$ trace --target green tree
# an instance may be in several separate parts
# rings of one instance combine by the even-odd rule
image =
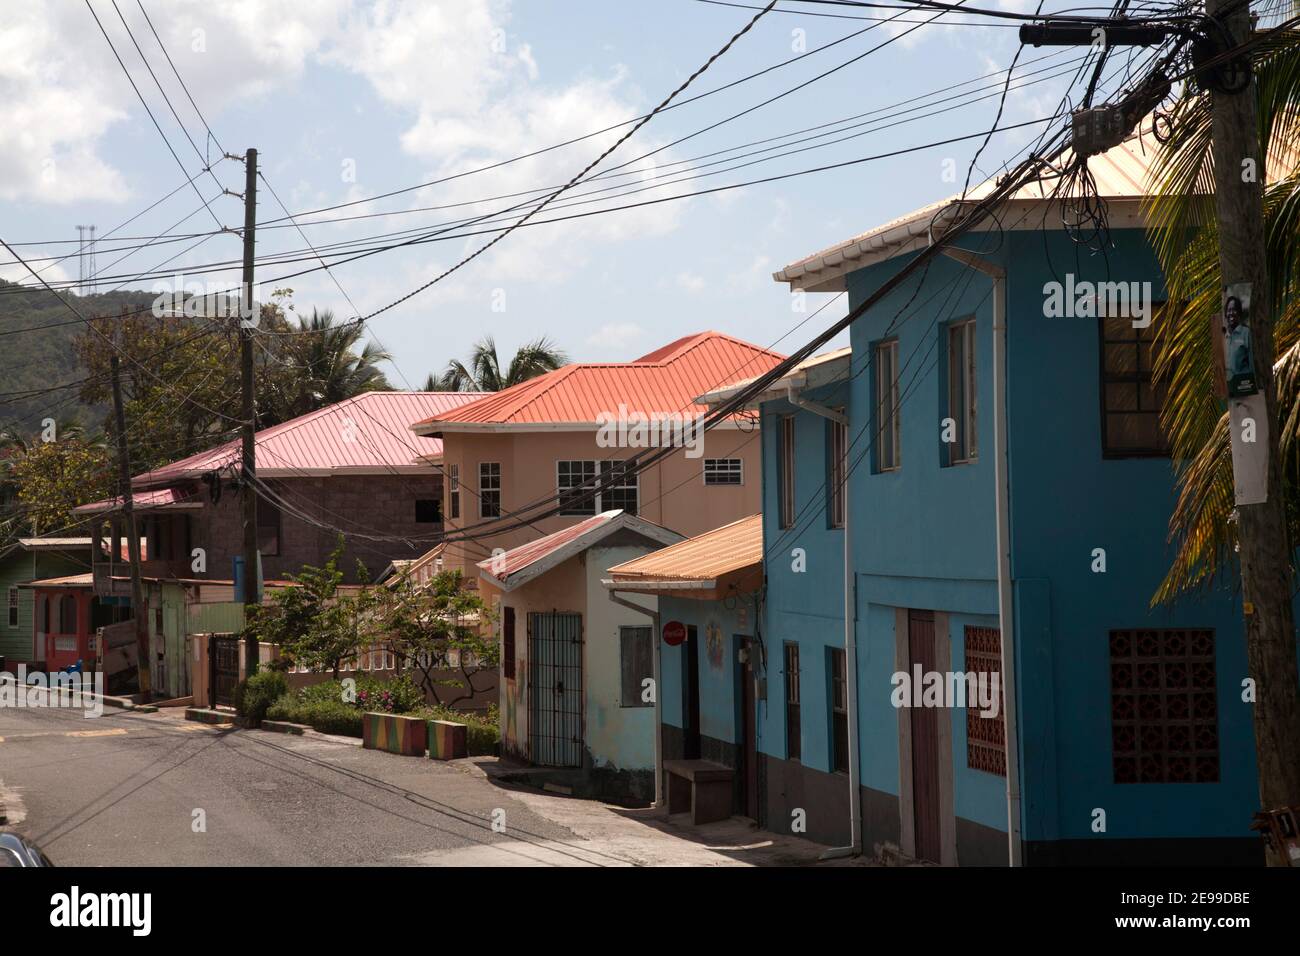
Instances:
[[[460,571],[443,571],[423,583],[405,575],[373,589],[364,627],[371,638],[365,643],[385,645],[392,650],[400,666],[410,667],[421,675],[418,684],[435,703],[449,707],[471,698],[482,689],[474,682],[477,675],[497,666],[500,651],[493,636],[491,611],[477,593],[463,587]],[[438,672],[454,671],[457,676],[445,677]]]
[[[484,336],[472,349],[468,366],[456,360],[451,361],[441,376],[429,375],[425,387],[425,391],[472,391],[493,392],[500,391],[556,369],[567,363],[567,355],[545,336],[541,337],[520,346],[503,375],[495,343],[491,336]]]
[[[264,319],[258,330],[264,341],[265,392],[259,392],[259,425],[265,426],[287,420],[370,391],[388,391],[391,386],[379,365],[391,360],[391,355],[372,341],[364,341],[364,327],[356,323],[337,323],[332,311],[313,309],[310,316],[288,316],[283,310]]]
[[[1212,320],[1220,311],[1222,284],[1214,210],[1209,92],[1191,83],[1172,111],[1169,138],[1156,157],[1149,208],[1153,242],[1165,276],[1169,303],[1155,319],[1155,376],[1166,390],[1161,422],[1170,440],[1180,493],[1169,524],[1174,559],[1152,603],[1168,602],[1235,570],[1236,529],[1233,521],[1234,495],[1227,411],[1214,393],[1215,359]],[[1300,315],[1300,33],[1290,31],[1259,47],[1254,56],[1260,137],[1268,162],[1246,172],[1265,177],[1266,253],[1275,302],[1274,352],[1280,439],[1290,538],[1300,541]]]
[[[340,594],[339,588],[344,576],[338,567],[345,542],[340,535],[337,545],[324,566],[305,565],[298,573],[289,576],[290,586],[273,591],[268,604],[254,608],[245,627],[245,637],[250,631],[259,641],[278,645],[284,663],[303,665],[315,671],[330,671],[336,681],[344,661],[355,656],[359,648],[367,642],[360,625],[368,612],[368,602],[364,591],[359,595]],[[358,565],[359,578],[366,578],[364,566]]]
[[[59,531],[75,523],[73,509],[79,505],[105,498],[114,493],[116,482],[112,458],[101,441],[80,436],[75,432],[52,441],[29,440],[23,453],[9,460],[8,477],[15,485],[18,509],[13,522],[13,533],[28,531],[37,535]]]

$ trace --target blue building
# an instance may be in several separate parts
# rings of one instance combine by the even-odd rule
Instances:
[[[1142,228],[1140,189],[1153,148],[1133,140],[1089,162],[1112,225],[1105,255],[1092,253],[1061,229],[1061,209],[1035,186],[1017,192],[985,230],[969,234],[853,322],[850,349],[803,364],[757,399],[763,446],[763,668],[755,674],[754,742],[758,756],[758,818],[766,827],[947,864],[1259,863],[1263,849],[1248,827],[1258,806],[1251,705],[1243,691],[1247,664],[1240,606],[1230,587],[1154,609],[1149,604],[1170,563],[1167,526],[1175,499],[1174,473],[1158,423],[1161,389],[1151,374],[1151,315],[1163,295],[1160,271]],[[959,207],[953,200],[930,206],[789,266],[775,277],[796,289],[845,292],[855,308],[941,233]],[[665,682],[665,715],[678,708]]]

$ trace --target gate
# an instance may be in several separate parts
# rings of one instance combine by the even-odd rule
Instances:
[[[232,635],[211,635],[209,642],[211,705],[234,707],[234,692],[239,679],[239,639]]]
[[[582,622],[580,614],[555,612],[537,613],[528,614],[529,669],[529,759],[538,765],[561,767],[582,767],[583,733],[582,647]]]

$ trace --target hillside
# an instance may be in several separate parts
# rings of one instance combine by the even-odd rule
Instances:
[[[45,291],[21,290],[14,284],[0,279],[0,430],[18,426],[27,431],[38,429],[42,418],[78,419],[93,427],[100,425],[105,409],[81,406],[76,387],[41,395],[14,398],[12,394],[74,382],[85,376],[77,361],[71,343],[85,328],[57,297]],[[135,309],[148,307],[155,297],[154,293],[141,291],[124,291],[81,297],[69,292],[63,293],[86,317],[119,313],[123,307]],[[19,329],[35,330],[13,335]]]

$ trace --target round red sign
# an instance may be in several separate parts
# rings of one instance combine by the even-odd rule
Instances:
[[[685,641],[687,634],[686,628],[683,623],[676,621],[669,621],[663,625],[663,641],[670,646],[676,646],[681,644]]]

